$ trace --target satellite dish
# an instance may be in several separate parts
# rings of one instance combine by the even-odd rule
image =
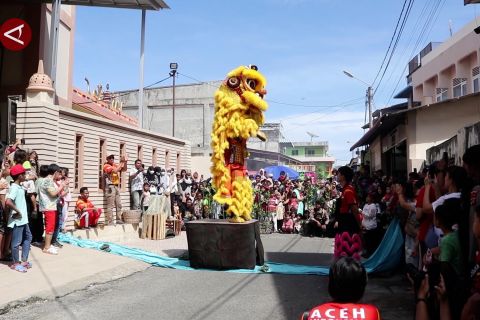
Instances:
[[[313,138],[319,137],[319,136],[315,134],[308,131],[306,132],[311,138],[311,140],[312,142]]]

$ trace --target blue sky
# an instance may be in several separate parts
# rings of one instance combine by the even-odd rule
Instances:
[[[337,159],[337,164],[343,164],[351,159],[350,146],[363,135],[365,85],[344,75],[341,70],[347,70],[367,83],[372,83],[380,67],[404,1],[352,0],[263,0],[225,1],[165,0],[172,9],[155,12],[147,12],[145,56],[145,86],[168,76],[170,62],[178,62],[180,73],[203,81],[222,80],[228,71],[240,65],[256,64],[268,80],[266,99],[271,103],[266,115],[267,122],[281,122],[287,139],[291,141],[310,141],[307,131],[320,135],[316,140],[329,141],[331,155]],[[75,41],[74,85],[85,89],[84,77],[88,77],[92,85],[109,83],[112,91],[137,88],[139,84],[139,64],[141,11],[137,10],[85,7],[78,6],[77,11],[77,25]],[[416,0],[413,5],[412,10],[389,67],[374,97],[374,109],[401,102],[390,97],[406,85],[404,70],[406,63],[430,41],[443,41],[449,37],[449,20],[454,33],[480,13],[479,5],[463,6],[463,0]],[[439,3],[437,13],[420,39],[421,31],[436,3]],[[196,81],[179,75],[177,83],[191,83]]]

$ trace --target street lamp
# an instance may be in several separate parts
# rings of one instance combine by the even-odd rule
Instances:
[[[367,85],[366,99],[366,103],[368,107],[369,123],[369,128],[372,128],[373,121],[372,116],[371,104],[372,100],[372,89],[371,85],[364,81],[356,77],[351,73],[347,71],[343,70],[343,73],[347,76],[351,78],[355,79],[361,82],[366,85]]]
[[[172,125],[172,136],[175,137],[175,79],[178,67],[178,63],[170,63],[170,70],[171,70],[169,74],[172,78],[173,79],[172,94],[172,120],[173,118]]]

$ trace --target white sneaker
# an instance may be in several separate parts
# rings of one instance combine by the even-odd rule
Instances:
[[[43,252],[45,253],[54,255],[58,255],[58,251],[57,250],[54,246],[50,246],[49,248],[45,250],[44,248]]]

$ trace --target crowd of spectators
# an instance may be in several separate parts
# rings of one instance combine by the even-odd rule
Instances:
[[[28,258],[31,244],[43,248],[43,253],[57,255],[63,245],[57,240],[60,231],[64,231],[66,220],[68,216],[68,203],[72,201],[69,186],[68,169],[60,167],[56,164],[44,165],[39,164],[38,154],[33,150],[28,152],[20,148],[20,141],[16,141],[6,148],[0,168],[0,210],[5,244],[11,244],[0,249],[5,260],[12,261],[11,269],[21,272],[26,272],[32,265]],[[22,258],[19,257],[20,246],[22,250]]]
[[[480,256],[477,251],[480,232],[480,144],[468,149],[463,156],[463,166],[449,165],[447,157],[405,177],[388,177],[380,171],[370,173],[369,167],[361,167],[355,174],[349,167],[342,167],[329,178],[324,179],[312,177],[291,180],[283,171],[277,179],[262,170],[250,176],[254,192],[253,216],[279,233],[295,233],[309,237],[333,237],[345,228],[345,212],[355,217],[347,224],[354,224],[363,245],[362,256],[366,258],[373,254],[381,242],[385,231],[393,219],[398,219],[404,238],[404,266],[415,293],[417,319],[475,319],[467,315],[480,315]],[[40,165],[37,153],[24,151],[17,142],[6,149],[0,172],[0,204],[3,226],[8,226],[6,234],[11,245],[9,251],[12,269],[24,273],[33,266],[28,259],[30,245],[43,246],[43,253],[57,255],[62,245],[56,238],[64,228],[72,195],[69,188],[68,170],[55,164]],[[150,166],[146,168],[138,158],[131,169],[127,169],[127,161],[123,156],[117,164],[112,154],[103,166],[107,204],[105,214],[106,224],[114,223],[112,209],[116,208],[117,223],[121,223],[122,206],[119,197],[119,173],[127,171],[130,178],[131,205],[134,210],[148,210],[151,196],[162,195],[169,199],[173,216],[183,222],[208,218],[224,218],[225,208],[214,201],[211,179],[184,169],[177,173],[172,169]],[[82,186],[76,205],[77,227],[96,226],[102,212],[89,199],[88,189]]]
[[[358,227],[361,231],[364,258],[370,256],[379,245],[392,219],[398,219],[404,238],[403,266],[415,292],[416,304],[416,319],[476,319],[480,313],[480,255],[478,251],[480,238],[480,144],[468,149],[463,156],[463,166],[450,165],[447,156],[420,170],[412,172],[407,176],[386,176],[380,171],[371,173],[368,167],[364,166],[350,176],[349,170],[338,170],[331,179],[315,181],[309,179],[292,181],[285,175],[276,180],[261,170],[258,175],[252,177],[255,193],[255,212],[273,221],[275,232],[296,233],[307,236],[334,236],[342,219],[342,201],[350,204],[348,211],[358,216]],[[346,187],[353,189],[353,199],[346,199]]]

